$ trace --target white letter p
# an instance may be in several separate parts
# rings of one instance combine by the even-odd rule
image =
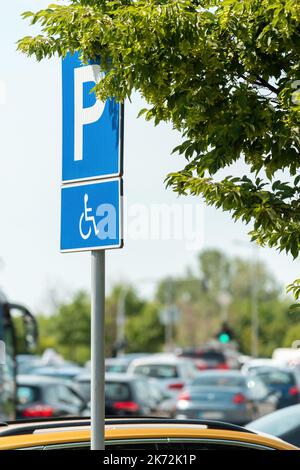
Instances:
[[[83,126],[98,121],[104,110],[106,103],[98,100],[95,101],[94,105],[86,108],[83,107],[83,84],[87,82],[92,82],[97,83],[104,77],[104,73],[100,71],[100,66],[95,64],[86,66],[79,67],[74,70],[74,160],[77,161],[83,160]]]

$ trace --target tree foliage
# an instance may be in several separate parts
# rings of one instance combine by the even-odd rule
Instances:
[[[136,294],[133,288],[117,284],[106,298],[105,339],[105,348],[106,356],[110,357],[114,354],[117,337],[117,312],[120,295],[122,294],[122,289],[126,289],[125,311],[126,315],[126,352],[136,352],[144,350],[150,352],[159,351],[163,344],[163,328],[159,321],[157,302],[147,302]],[[90,359],[90,314],[91,310],[89,294],[84,291],[77,291],[71,300],[60,303],[51,316],[39,315],[38,319],[40,342],[39,352],[42,352],[49,347],[54,348],[67,359],[83,364]]]
[[[168,120],[183,135],[183,142],[174,150],[185,157],[186,165],[181,171],[168,175],[167,184],[180,194],[201,195],[207,203],[231,212],[233,218],[252,224],[251,237],[258,242],[290,252],[294,257],[298,256],[300,243],[300,177],[299,173],[300,75],[300,3],[293,0],[74,0],[59,4],[54,4],[36,13],[26,12],[23,16],[41,27],[41,34],[35,37],[25,37],[17,43],[19,50],[40,60],[55,55],[64,56],[69,51],[82,51],[82,61],[100,56],[106,76],[95,88],[100,99],[112,96],[121,101],[129,98],[134,90],[138,90],[150,106],[139,113],[157,123]],[[245,175],[218,177],[219,169],[231,170],[232,163],[242,159],[249,168]]]
[[[297,339],[297,328],[300,312],[289,310],[289,300],[282,298],[282,290],[276,280],[261,261],[230,257],[216,249],[206,249],[199,254],[199,269],[194,273],[188,272],[185,276],[172,278],[174,296],[171,301],[177,304],[181,312],[181,317],[176,329],[176,343],[180,346],[193,346],[198,347],[215,337],[222,324],[224,311],[220,302],[220,293],[225,292],[229,295],[230,300],[227,306],[228,321],[234,331],[241,351],[246,354],[251,354],[251,325],[253,288],[255,287],[259,317],[259,353],[263,356],[270,356],[274,349],[281,346],[291,347],[293,341]],[[163,280],[158,287],[157,297],[159,301],[163,302],[167,280]]]
[[[54,319],[54,323],[52,327],[52,331],[54,330],[56,340],[60,347],[59,349],[62,354],[71,360],[77,362],[87,361],[90,357],[89,353],[90,347],[90,303],[89,296],[83,291],[79,291],[74,296],[71,302],[61,304],[58,308]]]

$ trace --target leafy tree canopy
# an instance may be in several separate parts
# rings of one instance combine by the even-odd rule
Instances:
[[[183,143],[174,150],[186,157],[186,164],[182,171],[168,175],[166,183],[182,194],[201,195],[208,204],[231,212],[233,218],[253,223],[252,240],[290,252],[296,258],[300,245],[300,174],[299,136],[300,114],[300,2],[292,0],[74,0],[52,5],[38,13],[26,12],[23,16],[41,27],[41,34],[35,37],[25,37],[18,44],[19,50],[40,60],[55,54],[63,56],[69,51],[82,51],[82,61],[100,56],[106,76],[96,87],[97,94],[102,99],[112,96],[121,101],[128,99],[134,90],[139,91],[149,105],[141,114],[155,122],[168,121],[183,135]],[[238,160],[243,160],[249,169],[244,176],[219,177],[219,170],[228,169]]]

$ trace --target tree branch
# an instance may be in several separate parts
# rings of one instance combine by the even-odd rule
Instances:
[[[279,91],[279,89],[270,84],[270,83],[262,78],[255,74],[256,80],[256,82],[255,83],[264,87],[268,89],[273,93],[277,95],[278,95]]]

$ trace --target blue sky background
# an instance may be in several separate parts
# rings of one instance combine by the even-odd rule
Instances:
[[[11,0],[3,6],[0,21],[1,62],[0,69],[0,90],[6,86],[6,99],[4,103],[0,100],[0,205],[1,220],[0,241],[0,256],[3,261],[0,267],[0,284],[11,300],[24,302],[34,310],[50,310],[54,291],[59,298],[69,295],[78,288],[90,288],[90,253],[68,254],[59,254],[59,195],[61,171],[61,92],[60,61],[54,60],[38,63],[16,52],[15,43],[20,37],[34,33],[20,17],[21,11],[42,8],[52,2],[32,0]],[[136,117],[139,109],[144,105],[138,95],[134,96],[131,104],[127,103],[126,110],[124,187],[129,203],[199,203],[196,198],[179,199],[171,190],[166,190],[163,181],[168,172],[181,168],[185,161],[180,157],[170,155],[172,148],[180,142],[180,137],[167,125],[154,126]],[[196,253],[187,249],[184,241],[128,241],[124,249],[107,253],[107,289],[119,280],[136,282],[143,293],[149,294],[153,288],[153,282],[141,282],[141,279],[157,279],[163,276],[183,273],[187,266],[196,267]],[[252,252],[247,240],[247,228],[240,223],[234,223],[228,215],[211,208],[204,208],[204,247],[219,247],[231,255],[240,255],[250,259]],[[300,263],[283,254],[279,255],[275,250],[259,249],[259,257],[264,260],[283,286],[300,276]],[[241,173],[244,167],[236,164],[235,170]],[[236,244],[237,239],[246,244]]]

